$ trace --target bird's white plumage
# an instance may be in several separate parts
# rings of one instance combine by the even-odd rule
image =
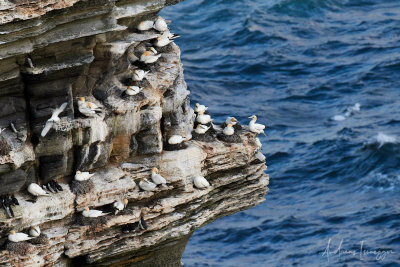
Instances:
[[[84,97],[81,97],[78,101],[78,108],[79,112],[85,115],[85,116],[92,117],[96,116],[96,111],[98,112],[102,111],[100,110],[102,109],[95,104],[91,102],[87,101],[86,101]]]
[[[169,39],[169,35],[163,34],[158,37],[157,37],[155,42],[154,43],[155,46],[158,47],[163,47],[173,42],[173,40]]]
[[[249,127],[250,131],[258,134],[263,133],[265,135],[264,131],[265,127],[265,125],[260,124],[256,123],[257,117],[254,115],[248,118],[252,118],[252,119],[249,124]]]
[[[91,174],[89,172],[85,172],[77,171],[75,175],[74,179],[78,181],[85,181],[91,178],[94,174],[95,173]]]
[[[202,105],[198,103],[196,103],[195,106],[194,110],[196,113],[200,112],[204,112],[209,108],[204,105]]]
[[[31,183],[28,187],[28,192],[34,196],[50,196],[47,192],[42,189],[39,185],[35,183]]]
[[[211,118],[211,116],[207,114],[204,114],[204,112],[198,112],[198,114],[196,118],[196,121],[202,124],[207,124],[213,121]]]
[[[173,135],[168,139],[168,143],[172,145],[177,144],[183,143],[182,142],[186,139],[179,135]]]
[[[133,80],[138,81],[142,81],[144,78],[149,72],[150,71],[146,71],[139,69],[137,69],[133,71]]]
[[[211,126],[207,127],[206,125],[198,124],[198,126],[196,127],[194,131],[198,134],[205,134],[208,130],[209,128],[210,130]]]
[[[43,137],[47,135],[48,131],[52,128],[54,124],[60,121],[59,114],[60,114],[64,111],[68,104],[69,103],[65,102],[58,108],[53,111],[52,115],[47,121],[41,133],[42,138]]]
[[[236,118],[232,117],[228,117],[225,122],[226,125],[232,124],[230,125],[236,125],[237,123],[237,122]]]
[[[195,186],[196,187],[200,189],[202,189],[206,188],[210,186],[209,182],[202,176],[197,176],[193,178],[193,182]]]
[[[158,171],[153,170],[151,176],[152,181],[157,185],[163,185],[167,183],[166,179],[159,174]]]
[[[156,186],[157,187],[154,183],[147,180],[148,179],[144,179],[139,182],[139,186],[142,190],[147,191],[152,191],[156,190]]]
[[[103,211],[99,210],[94,210],[96,209],[90,210],[87,208],[82,212],[82,215],[85,217],[95,218],[93,217],[98,217],[102,216],[107,215],[107,213],[103,213]]]
[[[39,235],[40,237],[41,231],[39,227],[40,226],[34,226],[32,227],[31,227],[29,231],[29,235],[33,237],[38,237]]]
[[[145,31],[149,30],[153,28],[154,22],[150,20],[144,20],[146,21],[142,21],[137,25],[137,29],[141,31]]]
[[[168,26],[166,22],[162,17],[158,16],[154,23],[153,27],[158,31],[162,32],[169,31]]]
[[[257,149],[261,149],[262,148],[262,144],[257,136],[255,139],[255,142]]]
[[[234,134],[234,129],[231,124],[229,124],[223,129],[223,133],[228,136],[230,136]]]
[[[33,238],[34,237],[29,237],[27,234],[23,233],[16,233],[15,231],[11,231],[9,235],[8,236],[8,240],[12,242],[20,242],[29,240]]]
[[[128,204],[128,200],[127,199],[123,199],[122,201],[120,200],[113,203],[113,206],[115,210],[115,214],[118,214],[118,212],[123,210],[126,206]]]
[[[145,51],[140,57],[140,61],[145,62],[143,63],[150,64],[156,62],[161,56],[161,54],[158,54],[158,55],[153,51]]]
[[[143,89],[137,86],[128,86],[125,92],[126,92],[127,95],[132,96],[133,96],[141,92],[142,90]]]

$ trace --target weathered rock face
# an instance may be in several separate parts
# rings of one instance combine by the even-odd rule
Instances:
[[[216,140],[212,142],[186,141],[186,148],[174,151],[166,151],[162,148],[171,135],[178,134],[190,138],[193,127],[194,112],[191,108],[181,66],[179,49],[174,43],[159,50],[163,55],[157,62],[147,67],[150,71],[140,85],[144,90],[136,96],[121,97],[132,77],[133,63],[146,48],[146,44],[160,34],[154,30],[140,33],[135,30],[139,20],[155,18],[159,9],[179,1],[145,0],[0,0],[0,129],[7,128],[0,133],[0,195],[14,195],[21,205],[13,206],[14,217],[10,218],[2,208],[0,212],[0,266],[42,266],[46,265],[71,266],[107,266],[114,263],[120,266],[179,266],[186,242],[194,230],[216,219],[256,205],[264,201],[269,179],[265,172],[266,166],[253,135],[245,129],[240,133],[241,143],[228,143]],[[24,242],[19,251],[9,250],[7,235],[11,228],[24,233],[33,225],[39,225],[49,242],[31,244]],[[111,213],[97,220],[87,220],[80,215],[85,206],[108,211],[112,203],[123,198],[130,200],[127,208],[116,215]],[[35,199],[25,190],[31,182],[45,184],[54,180],[61,184],[63,191]],[[139,189],[139,180],[150,177],[152,167],[158,167],[169,184],[152,192]],[[78,112],[77,101],[80,96],[102,108],[103,112],[93,117],[87,117]],[[40,135],[53,110],[66,102],[67,107],[44,138]],[[79,184],[72,179],[77,170],[95,173],[89,182]],[[192,178],[200,174],[212,184],[209,188],[201,190],[194,188]],[[138,225],[141,218],[148,223],[147,229],[141,229]]]

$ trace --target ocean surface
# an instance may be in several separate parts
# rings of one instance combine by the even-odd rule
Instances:
[[[249,115],[258,114],[260,122],[268,125],[267,136],[261,136],[270,176],[270,189],[265,202],[259,206],[216,221],[195,232],[188,244],[182,260],[185,266],[400,266],[400,0],[188,0],[166,9],[161,14],[172,21],[172,31],[183,35],[175,41],[181,48],[186,80],[191,93],[192,103],[199,102],[208,106],[215,120],[223,121],[227,115],[233,115],[247,125]]]

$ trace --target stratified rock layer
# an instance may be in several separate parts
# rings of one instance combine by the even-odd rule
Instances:
[[[254,136],[245,128],[240,135],[240,143],[230,143],[209,137],[205,142],[193,140],[186,142],[184,149],[167,151],[162,148],[171,135],[177,134],[191,138],[194,114],[191,108],[181,66],[179,48],[174,44],[159,50],[163,55],[156,63],[146,67],[151,71],[140,85],[143,89],[139,96],[121,97],[131,79],[135,61],[146,48],[145,44],[161,34],[154,30],[140,33],[135,30],[138,22],[144,19],[154,19],[159,9],[179,1],[101,0],[97,1],[69,0],[60,1],[46,0],[0,0],[0,129],[6,128],[0,135],[0,195],[13,195],[19,200],[20,206],[13,206],[15,217],[9,218],[4,209],[0,209],[0,266],[90,266],[107,266],[114,263],[120,266],[180,266],[180,259],[187,241],[194,230],[212,221],[258,204],[264,201],[269,179],[265,172],[266,166]],[[34,242],[14,244],[6,240],[10,229],[25,232],[33,225],[39,225],[44,235]],[[25,189],[31,183],[45,184],[53,180],[59,181],[63,190],[48,197],[32,198]],[[149,178],[152,167],[158,167],[169,184],[151,192],[141,190],[138,185],[142,178]],[[77,110],[77,99],[82,96],[102,108],[103,112],[96,117],[86,117]],[[53,110],[68,102],[66,110],[60,115],[61,120],[43,138],[40,133]],[[103,210],[110,213],[100,219],[87,220],[80,213],[86,207]],[[89,182],[71,182],[77,170],[95,173]],[[199,175],[204,176],[212,185],[202,190],[194,188],[192,178]],[[127,197],[129,203],[125,210],[115,215],[111,208],[112,203]],[[148,223],[147,229],[140,228],[139,223],[141,219]]]

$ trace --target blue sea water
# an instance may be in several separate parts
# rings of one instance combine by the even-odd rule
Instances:
[[[166,9],[161,14],[172,21],[172,31],[183,35],[176,42],[181,48],[186,80],[191,93],[191,101],[207,105],[214,118],[221,121],[228,115],[233,115],[246,124],[250,115],[257,114],[260,122],[269,126],[266,137],[261,136],[270,176],[270,190],[264,203],[256,207],[216,221],[195,232],[188,244],[182,260],[185,266],[400,266],[400,1],[396,0],[188,0]],[[358,112],[357,103],[361,106]]]

